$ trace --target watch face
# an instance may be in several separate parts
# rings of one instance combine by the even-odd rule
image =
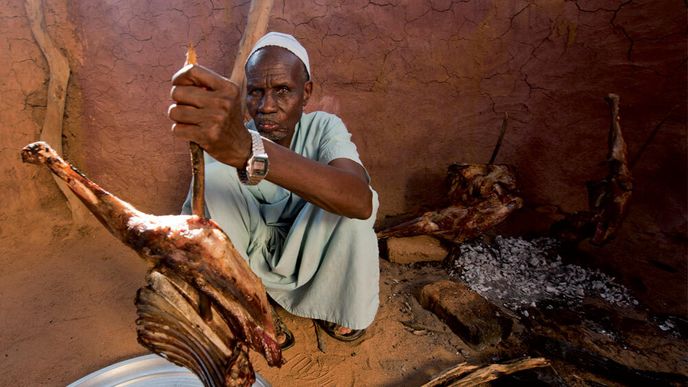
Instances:
[[[250,170],[250,174],[256,176],[265,176],[267,173],[267,168],[268,162],[267,158],[255,157],[252,161]]]

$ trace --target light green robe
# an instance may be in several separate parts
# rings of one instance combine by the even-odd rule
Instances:
[[[210,217],[217,222],[248,261],[251,268],[262,280],[270,296],[289,312],[299,316],[329,321],[355,329],[365,328],[372,323],[379,304],[379,269],[377,240],[373,228],[378,205],[377,193],[371,188],[373,195],[373,215],[367,220],[351,219],[330,213],[308,202],[283,188],[265,180],[254,187],[240,184],[235,168],[217,161],[206,154],[206,209]],[[322,112],[315,112],[302,115],[291,142],[291,150],[307,158],[326,164],[337,158],[348,158],[362,165],[355,146],[350,140],[351,136],[341,120],[334,115]],[[183,209],[183,213],[190,213],[190,192]],[[255,125],[251,122],[247,126],[255,131]]]

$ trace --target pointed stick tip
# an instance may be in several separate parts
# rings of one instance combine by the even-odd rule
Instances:
[[[197,57],[195,49],[192,43],[190,42],[189,41],[187,48],[185,65],[193,64],[197,64]]]

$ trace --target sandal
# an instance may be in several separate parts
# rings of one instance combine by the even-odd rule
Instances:
[[[286,325],[281,319],[279,315],[276,311],[274,307],[272,307],[272,316],[275,328],[277,338],[281,335],[285,335],[285,340],[280,344],[280,350],[284,351],[290,348],[295,344],[295,340],[293,335]]]
[[[352,329],[350,333],[343,334],[338,332],[339,325],[338,324],[321,320],[317,320],[319,326],[330,336],[340,341],[347,342],[351,342],[356,340],[362,337],[365,333],[367,329],[358,329],[360,330]]]

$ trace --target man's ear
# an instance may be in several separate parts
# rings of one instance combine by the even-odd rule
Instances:
[[[312,93],[313,86],[313,82],[309,80],[305,82],[304,87],[303,106],[305,107],[307,104]]]

